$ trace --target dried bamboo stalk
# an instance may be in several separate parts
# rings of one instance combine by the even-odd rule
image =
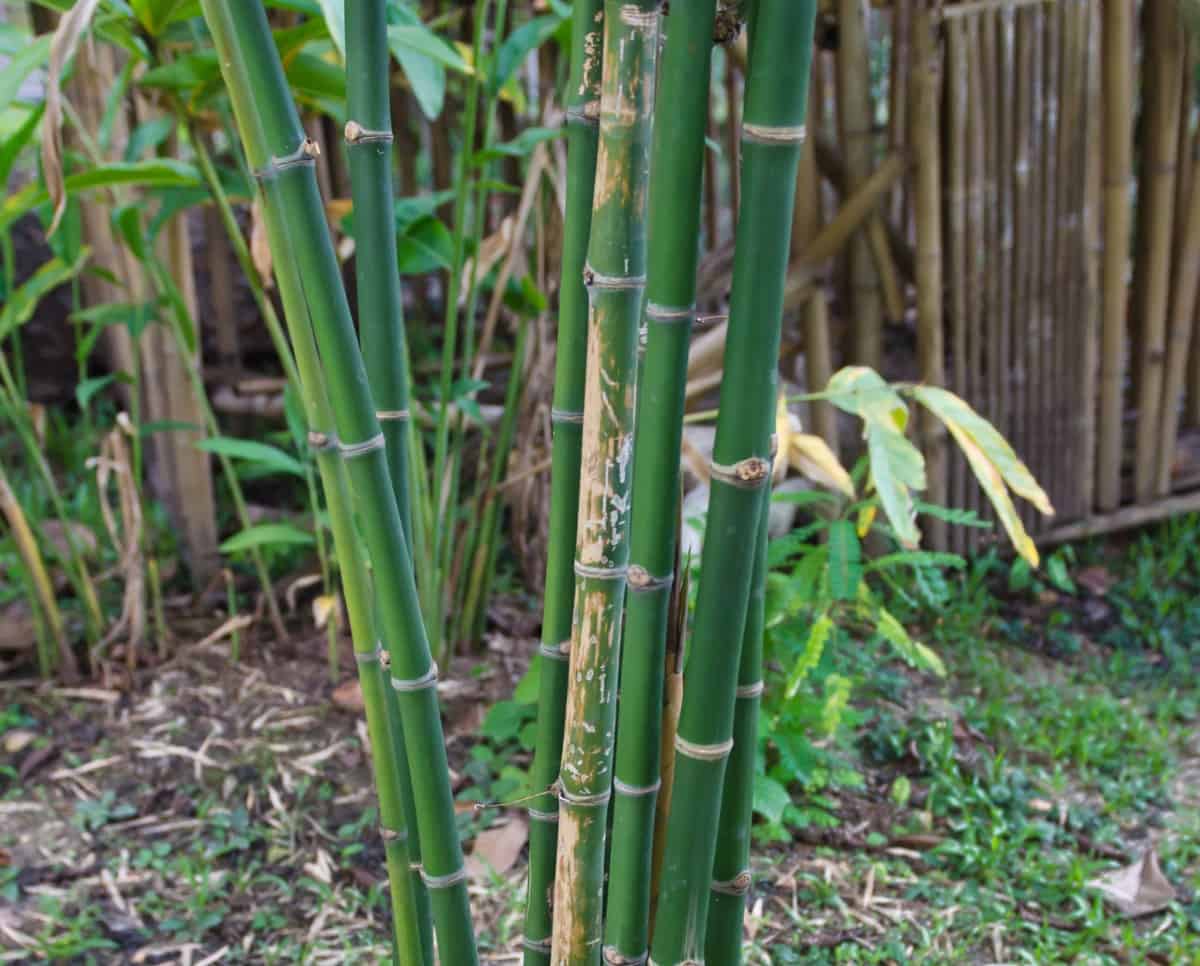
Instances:
[[[966,199],[968,99],[968,77],[967,24],[961,19],[946,25],[945,96],[946,118],[940,132],[945,156],[945,190],[942,194],[946,240],[946,264],[948,272],[951,365],[949,388],[960,396],[964,396],[966,385],[967,294]],[[963,506],[966,490],[966,466],[958,452],[948,458],[949,498],[953,507]],[[957,528],[950,533],[952,549],[959,553],[963,549],[959,541],[963,528]]]
[[[1033,411],[1033,444],[1027,457],[1033,461],[1034,471],[1042,474],[1046,488],[1052,500],[1058,498],[1056,487],[1059,466],[1055,446],[1054,425],[1051,418],[1053,387],[1056,374],[1053,364],[1054,290],[1058,281],[1054,271],[1058,221],[1055,169],[1058,126],[1059,74],[1059,4],[1032,10],[1039,24],[1038,35],[1042,76],[1036,95],[1039,106],[1040,136],[1038,155],[1039,223],[1040,235],[1036,261],[1036,309],[1033,319],[1036,330],[1034,374],[1036,391]],[[1044,528],[1046,518],[1030,511],[1029,519],[1035,530]]]
[[[1135,317],[1141,344],[1134,481],[1135,499],[1141,504],[1155,496],[1158,461],[1155,453],[1161,442],[1159,428],[1162,405],[1165,339],[1170,283],[1181,81],[1184,56],[1183,29],[1175,3],[1147,3],[1143,9],[1145,45],[1149,53],[1143,60],[1143,86],[1146,107],[1143,136],[1143,161],[1139,197],[1137,257],[1135,267]]]
[[[1037,214],[1034,195],[1033,160],[1034,144],[1035,32],[1026,11],[1014,11],[1014,46],[1016,58],[1016,91],[1013,133],[1013,168],[1014,243],[1013,310],[1010,331],[1012,342],[1012,385],[1011,394],[1013,420],[1010,438],[1019,454],[1025,455],[1029,450],[1030,434],[1032,307],[1031,295]]]
[[[1126,3],[1104,3],[1103,8],[1102,83],[1103,87],[1104,193],[1103,321],[1100,360],[1100,407],[1099,412],[1096,501],[1100,510],[1112,510],[1119,504],[1122,454],[1123,381],[1126,331],[1127,267],[1130,226],[1130,183],[1132,172],[1132,123],[1133,7]]]
[[[1085,114],[1087,120],[1084,150],[1086,159],[1084,197],[1081,216],[1084,291],[1082,311],[1077,314],[1082,330],[1077,399],[1072,408],[1077,414],[1079,449],[1077,486],[1079,494],[1078,514],[1086,519],[1091,515],[1097,487],[1097,419],[1098,369],[1100,362],[1100,317],[1103,311],[1102,285],[1103,239],[1100,223],[1101,210],[1104,200],[1104,171],[1100,117],[1101,99],[1101,16],[1092,0],[1086,0],[1084,15],[1086,37]]]
[[[986,64],[982,49],[984,35],[982,18],[972,18],[968,23],[967,129],[966,242],[967,257],[966,276],[966,372],[962,395],[980,411],[987,413],[989,402],[983,380],[984,336],[993,325],[988,294],[987,209],[986,198],[990,189],[988,164],[989,106],[984,98],[983,79]],[[962,458],[958,455],[958,462],[965,479],[965,499],[958,504],[979,513],[982,509],[980,488],[972,484]],[[978,544],[979,530],[959,527],[963,551],[973,551]]]

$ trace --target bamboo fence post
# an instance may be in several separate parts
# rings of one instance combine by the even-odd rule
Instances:
[[[1085,154],[1085,181],[1081,220],[1084,288],[1082,310],[1079,314],[1082,330],[1078,400],[1075,410],[1079,414],[1078,505],[1076,513],[1084,519],[1089,518],[1094,508],[1097,483],[1097,408],[1101,318],[1103,311],[1103,280],[1104,242],[1100,220],[1105,195],[1101,113],[1101,77],[1103,69],[1101,38],[1101,16],[1092,0],[1085,0],[1084,27],[1086,36],[1085,105],[1087,123],[1083,146]]]
[[[620,639],[628,573],[630,497],[640,316],[645,283],[647,189],[659,17],[655,0],[606,0],[597,159],[591,232],[585,274],[588,291],[588,351],[583,412],[583,436],[575,562],[576,588],[559,788],[559,833],[555,877],[551,961],[557,966],[587,966],[598,961],[602,939],[608,804],[611,799]]]
[[[1133,27],[1133,4],[1107,1],[1103,5],[1102,59],[1104,166],[1103,264],[1102,268],[1103,314],[1100,368],[1096,503],[1101,511],[1112,511],[1121,501],[1123,383],[1125,371],[1126,313],[1127,306],[1133,134],[1132,123]]]
[[[869,74],[869,48],[866,27],[868,8],[865,0],[838,0],[837,99],[839,130],[846,170],[846,188],[852,192],[871,176],[873,131]],[[861,231],[849,244],[849,276],[854,362],[879,369],[882,363],[882,310],[878,277],[866,233]]]
[[[888,144],[891,152],[903,154],[907,145],[908,123],[908,101],[909,87],[908,78],[911,67],[910,39],[912,26],[912,0],[894,0],[891,10],[891,32],[888,123]],[[893,195],[890,210],[890,222],[904,226],[908,187],[906,183],[900,185]]]
[[[536,742],[530,777],[532,788],[545,793],[530,803],[529,881],[524,929],[524,966],[549,965],[558,824],[558,800],[552,789],[558,777],[562,747],[575,590],[574,564],[582,446],[585,371],[587,367],[587,297],[584,275],[591,222],[597,151],[603,23],[603,0],[578,0],[573,9],[570,75],[567,91],[567,177],[552,418],[550,524],[545,581]]]
[[[1066,282],[1056,277],[1055,247],[1057,243],[1058,207],[1056,172],[1059,98],[1060,94],[1060,39],[1059,19],[1060,1],[1035,9],[1040,49],[1041,81],[1036,89],[1040,106],[1040,126],[1038,198],[1040,236],[1036,259],[1037,268],[1036,309],[1033,316],[1036,329],[1035,355],[1036,361],[1034,443],[1027,456],[1044,476],[1045,487],[1052,498],[1058,498],[1057,483],[1059,464],[1055,448],[1061,441],[1055,439],[1053,413],[1053,382],[1056,377],[1053,347],[1057,319],[1053,311],[1055,288]],[[1029,521],[1035,529],[1043,528],[1045,517],[1030,511]]]
[[[1016,243],[1017,226],[1014,169],[1016,161],[1016,36],[1015,12],[1008,7],[997,12],[996,94],[999,107],[997,171],[999,225],[998,232],[1000,255],[998,357],[998,427],[1009,439],[1013,438],[1018,421],[1014,393],[1014,358],[1012,333],[1016,311],[1017,258]]]
[[[940,72],[936,18],[931,8],[923,4],[914,13],[911,113],[911,140],[915,173],[913,192],[916,223],[917,345],[919,378],[928,385],[943,386],[945,382],[942,300],[942,225],[939,99]],[[921,410],[920,433],[925,453],[928,484],[928,499],[934,504],[945,505],[947,497],[946,461],[947,453],[945,431],[940,421]],[[947,530],[942,520],[928,520],[926,528],[931,546],[942,550],[946,545]]]
[[[989,108],[983,93],[983,77],[986,63],[982,49],[984,14],[968,21],[967,171],[968,177],[966,200],[967,294],[967,360],[963,396],[981,412],[989,412],[990,401],[983,382],[984,337],[993,324],[988,295],[987,205],[986,196],[990,189],[988,148]],[[978,487],[972,486],[960,454],[960,472],[966,481],[964,503],[958,504],[979,512],[981,508],[982,493]],[[978,530],[959,527],[962,534],[960,545],[964,551],[974,550],[977,544]]]
[[[1135,322],[1141,345],[1135,465],[1135,500],[1141,504],[1155,496],[1158,471],[1157,449],[1162,443],[1159,428],[1162,405],[1166,320],[1170,295],[1176,165],[1178,146],[1181,76],[1184,58],[1183,27],[1175,3],[1148,3],[1143,6],[1145,46],[1142,81],[1146,106],[1143,136],[1143,163],[1140,181],[1135,289],[1139,298],[1135,306]]]
[[[942,194],[942,215],[946,238],[946,258],[950,327],[950,351],[951,367],[949,387],[962,397],[966,388],[968,294],[967,290],[966,191],[967,167],[967,135],[969,104],[968,75],[968,51],[966,47],[967,20],[959,19],[944,24],[946,48],[944,81],[946,114],[945,123],[935,132],[944,146],[946,190]],[[966,466],[958,452],[947,455],[948,497],[954,507],[962,507],[966,492]],[[959,540],[964,528],[957,528],[942,535],[949,537],[949,548],[961,551]],[[926,334],[929,329],[919,321],[919,333]],[[917,181],[923,177],[918,166]],[[918,283],[918,298],[920,302],[921,287]]]

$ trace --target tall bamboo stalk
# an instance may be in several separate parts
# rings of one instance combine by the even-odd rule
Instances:
[[[969,103],[968,78],[968,21],[957,19],[946,24],[946,122],[940,134],[945,143],[946,190],[943,194],[944,216],[948,251],[951,358],[950,388],[961,396],[965,396],[966,386],[968,312],[975,310],[973,305],[968,309],[967,199],[966,195]],[[952,506],[963,506],[967,486],[965,461],[956,452],[948,462],[948,489]],[[960,539],[966,528],[957,528],[948,534],[953,550],[962,551]],[[922,146],[918,144],[914,146],[919,153]],[[917,179],[922,176],[918,167]]]
[[[679,513],[679,463],[690,335],[695,313],[700,208],[715,0],[676,5],[668,17],[657,99],[671,108],[655,117],[649,194],[658,200],[650,212],[645,357],[641,367],[634,448],[633,516],[631,521],[629,587],[622,654],[610,877],[605,940],[616,956],[635,962],[648,951],[655,810],[660,779],[660,742],[666,643],[676,557],[676,523]]]
[[[1079,497],[1077,514],[1085,519],[1089,518],[1094,507],[1097,475],[1097,395],[1100,360],[1101,316],[1104,310],[1102,292],[1103,237],[1100,220],[1104,197],[1104,164],[1102,150],[1101,94],[1103,63],[1101,55],[1101,13],[1088,1],[1085,17],[1087,61],[1085,76],[1085,112],[1087,123],[1083,146],[1086,158],[1084,194],[1081,216],[1083,258],[1082,275],[1083,281],[1082,310],[1079,314],[1081,328],[1078,401],[1074,405],[1080,415],[1078,425],[1080,464],[1077,484]]]
[[[869,72],[869,50],[866,23],[869,7],[865,0],[838,0],[839,43],[837,57],[838,118],[847,174],[846,188],[851,193],[870,177],[872,166],[873,129]],[[854,362],[879,369],[882,359],[882,308],[878,277],[865,230],[851,242],[849,268],[853,325]]]
[[[1135,270],[1135,290],[1138,296],[1134,317],[1141,346],[1141,369],[1138,387],[1138,422],[1134,477],[1136,501],[1145,503],[1155,495],[1158,472],[1159,425],[1162,408],[1166,324],[1170,294],[1170,278],[1175,206],[1175,180],[1181,85],[1185,43],[1176,3],[1145,3],[1143,10],[1146,55],[1143,60],[1143,86],[1146,102],[1137,226],[1138,254]]]
[[[605,0],[598,156],[585,280],[588,290],[588,343],[575,563],[576,587],[559,792],[559,834],[554,898],[552,963],[589,964],[598,962],[602,939],[605,848],[615,740],[617,675],[629,553],[628,541],[638,336],[645,281],[645,223],[659,15],[655,0]]]
[[[344,132],[350,171],[356,241],[356,277],[360,343],[370,389],[383,430],[389,474],[406,542],[412,547],[412,514],[409,487],[409,408],[408,363],[396,245],[392,177],[393,136],[390,112],[390,54],[387,43],[387,14],[384,0],[347,0],[346,12],[347,121]],[[427,962],[432,960],[432,943],[429,898],[420,876],[420,843],[415,835],[405,850],[413,916],[420,931],[418,948]],[[403,754],[403,734],[397,698],[381,676],[369,686],[384,700],[399,751]],[[407,827],[415,827],[412,785],[406,758],[397,767],[397,793],[407,809],[403,814]],[[357,646],[374,648],[374,635],[364,641],[355,638]],[[390,587],[376,586],[375,593],[390,593]],[[338,555],[341,560],[354,544],[348,544]]]
[[[983,380],[984,340],[993,325],[988,287],[989,279],[986,227],[988,212],[987,196],[990,191],[988,141],[990,130],[990,107],[984,96],[984,74],[987,64],[983,49],[983,17],[968,20],[968,119],[966,219],[967,247],[967,337],[965,377],[963,397],[985,413],[990,402]],[[958,505],[980,512],[983,498],[980,487],[965,486],[964,501]],[[979,532],[973,528],[957,528],[963,531],[960,545],[965,551],[975,550]],[[960,461],[960,471],[966,472]]]
[[[312,160],[319,149],[304,136],[262,6],[242,0],[203,0],[204,13],[215,42],[247,153],[269,204],[279,209],[279,224],[272,240],[278,256],[293,258],[301,281],[306,316],[288,315],[294,343],[311,330],[320,351],[334,413],[338,452],[347,468],[376,580],[389,591],[376,597],[380,629],[391,656],[390,668],[403,722],[405,746],[414,775],[414,793],[425,886],[430,890],[441,960],[456,965],[477,963],[460,843],[458,837],[436,692],[436,668],[432,663],[417,598],[412,567],[389,474],[381,429],[375,413],[314,175]]]
[[[585,370],[587,366],[587,293],[584,276],[591,222],[597,150],[602,43],[602,0],[577,0],[573,12],[570,78],[567,87],[567,187],[554,385],[550,525],[540,652],[540,674],[536,745],[530,780],[533,789],[546,792],[530,804],[529,878],[524,941],[526,966],[549,966],[555,867],[557,845],[558,799],[551,789],[558,777],[562,749],[575,586],[574,561],[582,447]]]
[[[939,120],[939,69],[934,17],[928,8],[920,8],[914,13],[911,111],[912,129],[910,141],[915,163],[914,206],[916,225],[916,273],[918,328],[918,363],[920,379],[931,385],[941,386],[944,380],[944,359],[942,301],[941,160],[938,142]],[[921,428],[929,484],[928,497],[933,504],[945,505],[947,496],[947,450],[944,426],[929,413],[921,411]],[[927,529],[930,545],[940,548],[946,547],[946,527],[942,520],[929,520]]]
[[[759,712],[763,687],[763,641],[765,618],[765,581],[767,570],[767,550],[768,492],[758,524],[749,602],[737,680],[733,733],[733,745],[725,772],[710,897],[705,962],[726,966],[736,966],[743,960],[741,956],[746,897],[752,883],[749,871]]]
[[[712,482],[693,640],[689,651],[688,676],[677,736],[672,812],[653,936],[653,961],[663,966],[704,960],[706,924],[721,800],[721,785],[732,743],[737,669],[751,591],[753,548],[746,545],[746,534],[755,533],[770,469],[782,311],[797,167],[803,141],[816,3],[811,0],[758,0],[750,43],[749,69],[742,135],[743,195],[721,398],[712,465]]]
[[[1100,510],[1113,510],[1119,505],[1122,453],[1123,384],[1125,369],[1126,314],[1128,282],[1126,276],[1129,253],[1132,161],[1133,5],[1126,3],[1103,3],[1102,82],[1103,87],[1104,187],[1103,325],[1100,358],[1100,395],[1096,501]]]

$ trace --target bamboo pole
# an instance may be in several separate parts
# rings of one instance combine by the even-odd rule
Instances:
[[[1013,353],[1012,336],[1016,282],[1016,197],[1014,189],[1016,84],[1015,17],[1013,11],[1006,9],[998,14],[995,88],[999,111],[997,163],[999,261],[1000,277],[998,287],[998,352],[997,356],[998,416],[997,426],[1008,438],[1012,439],[1017,423],[1013,398]]]
[[[651,121],[658,42],[658,8],[654,0],[606,0],[598,151],[585,282],[588,287],[588,357],[583,410],[583,437],[575,563],[576,589],[559,789],[559,834],[555,878],[551,961],[557,966],[586,966],[598,960],[603,933],[604,886],[608,807],[612,792],[618,666],[629,557],[629,518],[638,337],[645,280],[645,228]]]
[[[390,668],[403,722],[404,743],[415,779],[413,783],[424,883],[430,890],[441,960],[456,965],[477,963],[475,945],[435,687],[437,675],[429,654],[408,551],[383,449],[383,437],[367,388],[367,382],[314,175],[312,158],[319,149],[304,136],[262,6],[227,0],[203,0],[205,18],[213,36],[249,159],[267,203],[280,215],[272,239],[276,251],[294,260],[302,282],[306,315],[288,318],[294,341],[315,336],[334,409],[337,450],[347,468],[376,580],[389,591],[376,597],[381,635],[390,653]]]
[[[1143,60],[1142,79],[1145,99],[1144,148],[1137,227],[1138,255],[1135,265],[1135,318],[1141,345],[1134,485],[1136,502],[1146,502],[1155,496],[1158,471],[1157,449],[1161,445],[1160,420],[1162,409],[1166,321],[1171,282],[1170,276],[1175,202],[1175,179],[1181,83],[1184,55],[1183,28],[1175,3],[1148,3],[1143,8],[1145,48],[1148,54]]]
[[[1013,420],[1011,440],[1017,452],[1025,454],[1029,451],[1034,385],[1031,377],[1034,330],[1032,287],[1036,259],[1035,255],[1038,217],[1035,188],[1035,76],[1039,66],[1036,54],[1037,32],[1028,9],[1014,10],[1014,49],[1016,60],[1012,179],[1014,219],[1013,310],[1009,335],[1012,341],[1012,384],[1011,395]]]
[[[804,133],[815,8],[813,0],[758,0],[753,24],[742,137],[743,196],[722,392],[712,463],[712,484],[693,637],[677,737],[671,814],[652,944],[652,961],[663,966],[704,960],[707,919],[724,771],[733,740],[736,678],[753,577],[752,552],[744,536],[755,531],[770,470],[770,439],[774,431],[778,358],[796,173]]]
[[[1079,314],[1082,331],[1078,393],[1078,403],[1068,402],[1078,414],[1079,466],[1077,482],[1079,501],[1076,513],[1087,519],[1094,508],[1097,482],[1097,418],[1098,374],[1100,363],[1100,320],[1104,308],[1102,295],[1104,247],[1100,218],[1104,197],[1104,166],[1102,148],[1101,99],[1101,76],[1103,68],[1101,53],[1101,15],[1091,0],[1087,0],[1085,12],[1086,49],[1085,94],[1086,134],[1083,145],[1086,159],[1084,196],[1081,214],[1084,284],[1082,310]]]
[[[661,776],[660,744],[666,649],[677,551],[676,532],[680,498],[679,454],[681,445],[690,335],[695,312],[700,206],[715,0],[675,6],[669,16],[656,99],[672,108],[659,113],[655,121],[650,176],[650,196],[659,200],[650,210],[647,302],[645,306],[646,346],[638,390],[634,454],[633,515],[631,524],[629,586],[621,664],[610,867],[605,938],[608,961],[638,962],[648,952],[655,811]]]
[[[916,220],[917,344],[919,378],[934,387],[944,385],[942,293],[941,159],[938,142],[939,122],[939,67],[935,33],[935,19],[930,9],[921,6],[914,14],[912,90],[911,98],[912,120],[911,140],[915,168],[914,200]],[[947,498],[946,462],[947,451],[944,427],[922,409],[920,431],[925,453],[929,501],[944,506]],[[932,519],[925,525],[930,545],[940,549],[946,547],[946,528],[943,521]]]
[[[873,130],[869,75],[869,51],[866,27],[867,6],[864,0],[838,0],[837,90],[839,131],[846,166],[847,188],[853,192],[871,177]],[[872,258],[870,245],[865,234],[860,234],[849,243],[849,270],[854,362],[878,369],[882,362],[882,310],[878,278]]]
[[[1130,3],[1103,3],[1102,83],[1103,87],[1104,187],[1103,319],[1100,358],[1100,404],[1099,411],[1096,500],[1099,510],[1113,510],[1120,502],[1123,425],[1123,384],[1125,369],[1126,310],[1128,288],[1127,271],[1130,234],[1130,183],[1132,175],[1132,137],[1133,7]]]
[[[984,336],[993,326],[988,288],[987,195],[990,190],[988,140],[990,126],[989,109],[983,90],[983,79],[986,61],[983,50],[982,17],[968,21],[967,164],[966,206],[967,291],[966,360],[963,397],[981,412],[989,413],[990,400],[983,381]],[[956,504],[981,513],[983,496],[979,487],[970,485],[962,457],[958,454],[960,473],[967,480],[963,502]],[[960,545],[965,552],[974,550],[978,541],[978,529],[960,527]]]
[[[1056,278],[1054,257],[1058,224],[1055,170],[1058,121],[1060,32],[1058,15],[1059,5],[1035,8],[1038,26],[1039,60],[1042,75],[1035,94],[1039,103],[1038,198],[1039,245],[1036,254],[1036,307],[1033,316],[1036,334],[1035,347],[1035,408],[1033,412],[1033,444],[1025,456],[1043,476],[1045,487],[1053,499],[1058,499],[1058,462],[1055,451],[1052,381],[1057,377],[1053,365],[1053,335],[1057,319],[1053,311],[1055,286],[1066,281]],[[1029,521],[1034,530],[1045,527],[1044,517],[1029,510]]]
[[[946,234],[951,345],[950,350],[951,367],[949,387],[962,397],[966,390],[968,309],[967,272],[968,257],[966,231],[967,132],[969,112],[967,23],[957,20],[948,24],[946,29],[945,82],[946,123],[933,136],[940,136],[944,144],[946,190],[942,194],[944,223]],[[963,506],[967,491],[966,466],[960,454],[947,454],[948,497],[953,507]],[[957,552],[963,551],[960,539],[964,527],[948,532],[949,546]],[[929,330],[921,326],[918,331],[923,334]]]
[[[889,68],[888,145],[892,153],[903,153],[906,149],[908,125],[908,76],[911,69],[910,41],[912,17],[912,0],[896,0],[891,9],[890,61]],[[901,185],[899,190],[894,193],[888,219],[897,224],[904,224],[907,185]]]
[[[597,151],[602,40],[602,0],[579,0],[573,10],[570,74],[567,90],[567,179],[552,418],[550,524],[539,662],[541,667],[534,760],[530,772],[531,788],[544,793],[530,803],[529,880],[524,930],[524,966],[549,966],[554,880],[558,833],[558,797],[551,790],[558,777],[562,749],[570,640],[575,590],[574,560],[582,446],[585,371],[587,366],[587,292],[583,283],[591,221]]]

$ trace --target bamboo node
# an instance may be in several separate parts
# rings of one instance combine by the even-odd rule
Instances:
[[[401,693],[410,693],[436,686],[438,679],[438,668],[436,662],[431,662],[429,669],[426,673],[417,678],[411,679],[400,679],[392,677],[391,681],[394,691]]]
[[[629,797],[645,797],[657,793],[660,789],[662,784],[660,779],[649,785],[643,786],[636,786],[627,784],[623,782],[618,778],[614,777],[613,785],[617,793]]]
[[[570,642],[567,641],[557,645],[542,642],[539,647],[539,653],[543,656],[549,659],[559,661],[565,661],[569,660],[569,646]]]
[[[392,143],[394,134],[389,130],[371,130],[364,127],[353,119],[346,123],[344,130],[344,138],[349,145],[372,143]]]
[[[398,421],[402,422],[410,420],[410,411],[407,409],[399,410],[384,410],[376,411],[375,416],[380,422],[393,421]]]
[[[532,952],[549,954],[551,950],[551,938],[540,940],[534,940],[527,937],[523,937],[522,942],[522,947]]]
[[[319,144],[314,140],[306,136],[293,154],[278,156],[272,156],[268,164],[254,174],[258,180],[268,180],[290,168],[313,165],[321,153]]]
[[[612,795],[612,788],[607,788],[602,792],[590,795],[575,795],[567,791],[560,781],[558,785],[558,796],[561,804],[579,807],[598,807],[608,803]]]
[[[629,565],[627,576],[628,584],[631,591],[648,591],[667,588],[671,586],[674,580],[674,573],[663,576],[654,576],[644,567],[638,564]]]
[[[551,420],[552,424],[566,423],[582,425],[584,418],[584,413],[581,411],[575,411],[556,409],[551,409]]]
[[[674,740],[674,746],[677,752],[695,760],[704,761],[718,761],[727,756],[733,748],[734,742],[732,738],[720,743],[708,745],[696,744],[688,741],[677,733]]]
[[[584,284],[590,289],[594,288],[612,290],[626,290],[643,288],[646,283],[646,275],[635,276],[607,275],[597,272],[588,265],[584,271]]]
[[[384,448],[385,440],[381,432],[374,436],[360,442],[352,443],[338,442],[337,447],[343,459],[350,459],[367,454],[376,450]]]
[[[648,961],[648,951],[644,951],[639,955],[631,957],[622,953],[614,946],[609,945],[603,948],[603,961],[610,966],[641,966]]]
[[[752,878],[749,870],[744,870],[732,879],[723,881],[712,881],[711,886],[712,891],[721,894],[735,896],[743,896],[748,892],[752,882]]]
[[[438,876],[430,875],[423,867],[420,872],[422,880],[428,889],[443,889],[451,887],[466,880],[468,876],[465,866],[461,866],[456,871],[443,875]]]
[[[590,126],[595,126],[599,125],[600,109],[599,99],[586,102],[582,105],[568,108],[565,113],[568,124],[573,123],[584,124]]]
[[[386,844],[392,842],[407,840],[407,830],[399,830],[390,828],[381,824],[379,830],[381,840]]]
[[[695,303],[684,307],[663,305],[652,301],[648,301],[645,310],[645,316],[648,320],[659,323],[666,323],[689,322],[693,321],[695,314]]]
[[[574,571],[577,577],[604,580],[614,580],[626,578],[628,570],[628,565],[622,565],[615,567],[599,567],[586,564],[575,560]]]
[[[764,485],[768,479],[771,469],[771,462],[756,455],[731,464],[721,464],[714,460],[710,461],[710,472],[712,479],[742,489],[757,489]]]
[[[765,686],[763,680],[758,681],[750,684],[739,686],[734,693],[737,699],[746,699],[758,697],[763,694]]]
[[[645,11],[640,10],[636,5],[627,3],[622,5],[620,12],[620,20],[630,27],[637,30],[651,30],[658,24],[658,9],[652,9]]]
[[[381,663],[383,651],[377,647],[375,650],[363,652],[357,650],[354,654],[356,663],[360,666]]]
[[[316,451],[338,449],[338,441],[335,434],[315,431],[308,431],[307,440],[310,448]]]
[[[559,815],[557,811],[547,811],[531,807],[527,807],[527,814],[531,820],[552,823],[559,823]]]
[[[760,125],[745,121],[742,126],[742,140],[756,143],[780,145],[802,144],[806,138],[806,125],[784,126]]]

